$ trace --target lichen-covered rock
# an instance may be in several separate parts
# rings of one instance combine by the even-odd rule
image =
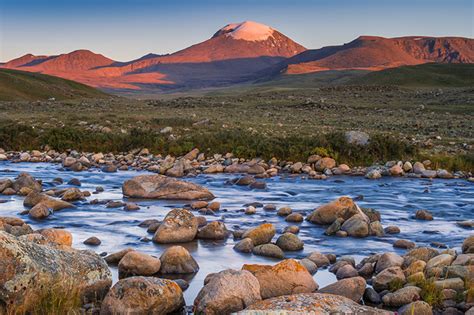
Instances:
[[[132,276],[151,276],[157,273],[160,269],[161,264],[160,259],[147,254],[136,251],[132,251],[123,256],[118,265],[119,278],[124,278]]]
[[[68,202],[59,199],[55,199],[47,195],[39,193],[35,191],[31,191],[25,198],[23,203],[25,207],[33,207],[38,204],[40,203],[44,204],[47,208],[51,209],[54,211],[56,211],[68,208],[75,208],[73,207],[75,206]]]
[[[180,246],[172,246],[167,249],[160,257],[161,264],[161,268],[160,272],[163,274],[181,274],[194,273],[198,271],[199,267],[197,263],[188,251],[184,247]]]
[[[83,198],[83,195],[81,191],[77,188],[67,188],[63,193],[61,197],[62,200],[70,202],[71,201],[75,201],[79,200]]]
[[[124,182],[122,188],[123,194],[129,197],[134,198],[160,199],[179,200],[207,200],[214,199],[214,195],[210,191],[203,187],[196,184],[160,175],[140,175]]]
[[[33,311],[39,300],[51,297],[68,299],[79,297],[81,301],[90,301],[94,299],[100,299],[106,294],[112,283],[111,273],[103,259],[98,255],[90,251],[80,251],[72,249],[64,250],[59,248],[36,244],[32,242],[20,239],[7,233],[0,231],[0,313],[8,313],[12,311],[26,313]]]
[[[342,224],[341,229],[341,230],[347,232],[348,236],[359,237],[365,237],[369,235],[369,223],[366,217],[363,216],[359,214],[356,214],[351,217]]]
[[[462,252],[465,254],[474,254],[474,235],[472,235],[470,236],[464,240],[462,247]]]
[[[242,270],[250,271],[258,280],[260,284],[260,292],[263,299],[283,295],[301,293],[314,292],[319,287],[306,268],[294,259],[287,259],[273,266],[269,265],[259,265],[255,264],[251,265],[246,264],[242,268]]]
[[[388,311],[360,305],[345,297],[331,294],[309,293],[302,293],[300,294],[288,295],[280,296],[258,302],[246,308],[244,312],[240,312],[239,315],[256,315],[269,314],[267,312],[271,312],[270,314],[280,314],[284,312],[299,314],[353,314],[376,315],[388,315],[393,313]]]
[[[31,209],[30,209],[28,213],[29,217],[36,220],[40,220],[45,218],[49,216],[50,215],[50,211],[48,207],[44,204],[42,203],[40,203],[36,205]]]
[[[48,242],[56,244],[71,247],[73,238],[71,233],[67,230],[61,229],[47,228],[49,229],[44,229],[39,231],[41,235],[45,237]]]
[[[168,213],[163,221],[155,233],[153,239],[154,242],[159,243],[177,243],[188,242],[192,241],[195,237],[197,233],[198,229],[198,222],[196,218],[190,211],[183,209],[173,209]]]
[[[261,301],[259,280],[249,272],[244,270],[240,271],[228,269],[212,275],[208,281],[198,294],[194,302],[194,310],[195,314],[218,315],[231,313],[240,311],[260,300]]]
[[[270,223],[265,223],[256,227],[246,230],[242,236],[242,238],[251,238],[255,246],[268,243],[271,241],[276,232],[274,225]]]
[[[392,252],[389,252],[382,254],[379,258],[376,264],[375,272],[378,273],[389,267],[401,267],[403,263],[404,259],[398,255]]]
[[[0,231],[4,231],[10,234],[17,236],[26,235],[32,233],[33,233],[33,229],[21,219],[14,217],[0,217]]]
[[[338,295],[343,296],[352,300],[356,302],[360,301],[365,291],[366,287],[366,282],[364,278],[360,277],[351,277],[353,278],[342,279],[319,290],[318,289],[318,293],[326,293]]]
[[[131,314],[152,314],[163,315],[179,311],[185,304],[184,298],[181,289],[178,284],[173,281],[154,277],[130,277],[118,281],[112,288],[103,300],[100,315]]]
[[[332,224],[336,219],[340,217],[345,220],[358,213],[358,210],[356,205],[351,198],[347,197],[341,197],[329,203],[321,206],[314,210],[306,219],[311,222],[324,225]]]

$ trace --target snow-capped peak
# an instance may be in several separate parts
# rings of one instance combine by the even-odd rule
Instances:
[[[266,25],[251,21],[245,21],[241,23],[235,23],[229,24],[219,30],[214,36],[214,37],[225,34],[227,36],[231,36],[233,39],[251,41],[263,41],[267,39],[273,35],[274,30],[270,27]]]

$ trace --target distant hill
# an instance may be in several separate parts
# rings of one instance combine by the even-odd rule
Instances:
[[[414,37],[416,36],[393,38],[386,38],[374,36],[362,36],[344,45],[324,47],[320,49],[307,50],[293,57],[289,58],[273,68],[273,73],[299,74],[330,70],[345,70],[350,69],[369,70],[373,71],[407,65],[412,65],[428,63],[474,63],[474,39],[458,37]]]
[[[0,69],[0,101],[7,101],[28,100],[32,101],[37,100],[46,100],[50,98],[54,98],[58,100],[82,98],[99,98],[110,97],[109,95],[96,89],[80,83],[48,75],[41,74],[8,69]]]
[[[408,87],[474,87],[474,64],[421,64],[423,65],[405,66],[367,73],[363,76],[353,78],[347,82],[347,84],[364,85],[392,85]]]

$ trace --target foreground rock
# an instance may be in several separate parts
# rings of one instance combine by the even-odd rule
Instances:
[[[229,269],[220,272],[211,276],[208,281],[198,294],[194,302],[194,310],[195,314],[206,314],[213,315],[228,314],[240,311],[260,300],[261,301],[259,280],[249,272],[244,270],[238,271]]]
[[[250,238],[253,242],[255,246],[263,244],[269,243],[275,234],[276,230],[274,225],[270,223],[266,223],[253,228],[252,228],[244,232],[242,236],[243,239],[248,238]]]
[[[103,315],[128,314],[167,314],[179,311],[185,304],[181,288],[174,281],[153,277],[132,277],[123,279],[116,283],[109,292],[103,301],[100,314]]]
[[[17,307],[21,305],[21,311],[28,313],[33,311],[37,305],[38,299],[52,297],[62,298],[66,301],[75,298],[85,302],[100,299],[106,294],[112,283],[111,273],[103,259],[92,251],[79,251],[71,249],[65,250],[43,245],[38,245],[32,242],[21,240],[7,233],[0,231],[0,303],[0,314],[19,311]]]
[[[259,265],[255,264],[251,265],[245,265],[241,268],[250,272],[258,279],[260,286],[260,292],[263,299],[283,295],[299,293],[313,292],[319,287],[311,275],[305,267],[294,259],[287,259],[273,266],[269,265]]]
[[[284,314],[284,312],[300,314],[362,314],[367,315],[392,314],[394,313],[370,307],[362,306],[347,298],[340,296],[330,294],[310,293],[301,293],[303,294],[286,295],[264,300],[256,303],[246,308],[244,312],[238,314],[246,315],[269,314],[261,311],[274,311],[270,314]]]
[[[196,217],[189,211],[184,209],[173,209],[168,213],[163,221],[155,233],[153,239],[154,242],[159,243],[176,243],[187,242],[191,241],[195,238],[198,231],[198,221]]]
[[[215,198],[211,192],[205,188],[196,184],[160,175],[140,175],[124,182],[122,188],[123,194],[129,197],[134,198],[160,199],[179,200],[210,200]]]

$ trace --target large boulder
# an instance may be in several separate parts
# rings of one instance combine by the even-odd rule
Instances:
[[[327,293],[331,294],[340,295],[350,299],[356,302],[360,301],[365,291],[366,287],[366,282],[364,278],[360,277],[351,277],[353,278],[342,279],[319,290],[318,289],[318,293]]]
[[[73,238],[71,233],[68,231],[63,229],[47,228],[49,229],[44,229],[39,231],[42,236],[44,236],[47,241],[54,244],[68,247],[72,246],[72,242]]]
[[[188,242],[192,241],[195,237],[197,233],[198,229],[198,221],[196,217],[189,211],[184,209],[173,209],[168,213],[163,221],[155,233],[153,239],[154,242],[159,243],[175,243]]]
[[[129,197],[134,198],[160,199],[179,200],[210,200],[215,198],[211,192],[205,188],[196,184],[160,175],[140,175],[124,182],[122,188],[123,194]]]
[[[160,257],[161,265],[161,274],[181,274],[194,273],[198,271],[199,267],[197,263],[188,251],[184,247],[180,246],[172,246],[167,249]]]
[[[269,265],[259,265],[255,264],[251,265],[245,264],[242,268],[242,270],[250,271],[258,280],[260,284],[260,292],[263,299],[282,295],[313,292],[319,287],[311,275],[305,267],[294,259],[287,259],[273,266]]]
[[[58,302],[69,302],[73,299],[84,302],[100,299],[106,294],[112,283],[112,276],[105,261],[98,255],[90,251],[80,251],[72,249],[64,250],[52,246],[40,245],[25,240],[21,240],[14,236],[0,231],[0,314],[15,313],[29,313],[36,310],[38,301],[51,298],[63,300]]]
[[[248,238],[252,239],[253,242],[255,246],[263,244],[269,243],[275,234],[276,232],[275,227],[273,224],[269,223],[265,223],[256,227],[246,230],[242,236],[243,239]]]
[[[246,308],[244,312],[239,313],[239,315],[276,314],[350,314],[381,315],[394,314],[391,312],[360,305],[345,297],[331,294],[309,293],[300,293],[302,294],[286,295],[260,301]]]
[[[341,197],[329,203],[321,206],[316,209],[309,215],[308,214],[307,220],[313,223],[319,224],[326,225],[332,224],[336,219],[340,217],[345,220],[351,217],[359,212],[356,205],[351,198],[347,197]]]
[[[30,175],[26,173],[21,173],[14,181],[12,184],[12,188],[17,192],[18,192],[23,188],[27,188],[31,190],[31,191],[40,192],[42,191],[42,186],[41,182],[36,180]]]
[[[132,276],[151,276],[157,273],[160,269],[161,264],[160,259],[147,254],[136,251],[132,251],[123,256],[118,265],[119,277],[124,278]]]
[[[208,281],[198,294],[194,302],[194,310],[195,314],[217,315],[224,314],[228,314],[242,310],[256,302],[261,300],[259,281],[249,272],[244,270],[238,271],[228,269],[212,275]]]
[[[47,207],[49,209],[56,211],[68,208],[74,208],[74,205],[68,202],[50,197],[50,196],[35,191],[31,191],[26,197],[23,202],[25,207],[33,207],[40,203]]]
[[[100,314],[103,315],[128,314],[167,314],[177,312],[185,306],[185,302],[181,289],[177,283],[173,281],[154,277],[130,277],[119,281],[113,286],[103,301]]]

